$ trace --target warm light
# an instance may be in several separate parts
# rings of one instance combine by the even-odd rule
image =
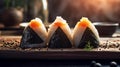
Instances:
[[[20,23],[20,26],[23,27],[27,27],[28,25],[28,23]]]
[[[46,0],[42,0],[43,4],[44,11],[45,10],[47,10],[47,1]]]

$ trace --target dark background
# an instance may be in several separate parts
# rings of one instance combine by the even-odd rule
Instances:
[[[103,22],[118,22],[119,24],[120,18],[120,6],[119,8],[120,4],[120,0],[47,0],[48,4],[48,22],[53,22],[55,20],[56,16],[61,16],[65,19],[66,19],[70,26],[74,26],[79,20],[80,18],[84,16],[84,17],[88,17],[92,22],[98,22],[96,21]],[[32,19],[36,17],[38,17],[42,19],[44,22],[46,18],[45,17],[43,9],[43,4],[42,0],[10,0],[9,4],[8,8],[9,7],[22,8],[22,9],[24,16],[23,22],[28,22]],[[6,1],[9,1],[9,0],[0,0],[0,11],[2,11],[5,7],[6,9]]]

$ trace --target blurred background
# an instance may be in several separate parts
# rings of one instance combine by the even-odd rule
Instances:
[[[42,19],[44,21],[45,20],[43,10],[43,4],[42,0],[0,0],[0,23],[3,24],[3,25],[8,27],[9,26],[19,25],[19,23],[26,22],[28,22],[32,19],[36,17],[38,17]]]
[[[120,4],[120,0],[74,0],[76,1],[72,0],[0,0],[0,23],[6,26],[15,25],[16,25],[20,22],[28,22],[32,19],[36,17],[42,18],[41,19],[45,22],[53,22],[55,20],[56,16],[61,16],[65,19],[66,19],[69,24],[69,25],[73,27],[80,18],[84,16],[89,18],[91,21],[96,22],[100,21],[101,22],[119,22],[120,20]],[[15,16],[10,16],[13,15]],[[18,19],[17,17],[18,15]],[[13,23],[15,24],[12,24]]]
[[[76,23],[80,20],[80,18],[84,16],[84,17],[88,17],[92,22],[105,22],[120,23],[120,0],[0,0],[0,28],[3,27],[19,27],[20,23],[27,23],[32,19],[36,18],[37,17],[41,18],[44,23],[51,23],[55,20],[56,16],[61,16],[67,21],[70,26],[70,27],[74,27]]]
[[[99,22],[97,21],[104,22],[119,22],[120,20],[120,6],[119,8],[120,4],[120,0],[74,0],[76,1],[72,0],[59,0],[61,1],[53,0],[48,0],[48,4],[49,16],[49,20],[50,22],[54,21],[55,17],[58,15],[62,16],[65,19],[69,22],[70,26],[74,26],[79,19],[84,16],[89,18],[92,22]]]

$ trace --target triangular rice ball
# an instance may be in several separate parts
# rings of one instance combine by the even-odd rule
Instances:
[[[72,40],[71,35],[71,31],[68,25],[65,20],[60,17],[57,17],[55,21],[53,22],[55,23],[52,23],[48,31],[48,47],[51,48],[71,48],[72,46]]]
[[[98,47],[100,43],[99,36],[98,32],[94,25],[85,17],[84,17],[80,20],[81,21],[77,23],[73,31],[73,40],[75,47],[82,48],[84,48],[88,45],[94,48],[97,48]]]
[[[45,47],[46,45],[47,32],[45,27],[44,26],[42,22],[39,18],[38,18],[31,20],[31,21],[27,27],[25,29],[22,36],[20,47],[23,48],[32,48]]]

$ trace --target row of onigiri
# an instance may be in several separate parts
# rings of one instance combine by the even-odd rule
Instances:
[[[40,19],[38,18],[31,20],[27,27],[25,29],[23,33],[20,45],[21,48],[42,48],[46,47],[51,48],[73,48],[71,47],[78,48],[84,48],[88,45],[89,46],[93,46],[91,47],[96,48],[98,47],[100,42],[99,37],[98,31],[97,30],[93,24],[85,17],[84,17],[78,22],[73,30],[73,32],[71,32],[71,30],[69,26],[66,21],[67,20],[65,20],[59,16],[58,16],[54,22],[49,26],[48,31],[49,32],[47,32],[46,28]]]

